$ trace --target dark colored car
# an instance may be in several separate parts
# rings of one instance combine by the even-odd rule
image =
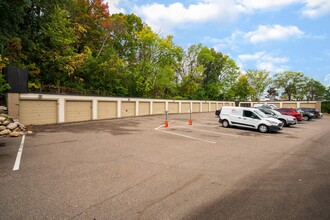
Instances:
[[[219,116],[221,112],[221,109],[215,111],[215,115]]]
[[[316,118],[315,114],[303,109],[304,108],[296,108],[297,113],[298,112],[301,112],[303,115],[303,119],[306,121],[308,121],[312,119]]]
[[[220,108],[219,110],[216,110],[215,112],[215,116],[216,114],[219,118],[219,123],[221,120],[220,116],[221,110]]]
[[[291,108],[281,108],[277,109],[274,109],[284,115],[288,115],[293,116],[299,121],[302,121],[303,120],[303,116],[302,113],[296,111],[295,109]]]
[[[305,112],[309,112],[314,114],[315,116],[315,118],[321,118],[321,115],[318,109],[314,108],[312,108],[302,107],[301,110],[303,110]]]

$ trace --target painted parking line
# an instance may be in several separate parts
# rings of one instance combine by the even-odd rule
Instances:
[[[169,134],[178,136],[191,139],[200,141],[209,143],[213,144],[217,144],[216,143],[215,141],[212,141],[204,139],[194,137],[190,136],[177,133],[169,131],[164,130],[166,129],[160,129],[164,126],[162,125],[161,125],[156,128],[154,129],[157,131]],[[181,126],[175,126],[178,127],[183,127]]]
[[[239,135],[231,134],[219,132],[205,130],[203,129],[196,129],[191,127],[185,126],[180,126],[191,130],[199,131],[207,133],[210,133],[222,135],[236,137],[242,137]],[[212,126],[207,126],[210,127]]]
[[[13,171],[19,170],[21,158],[23,150],[25,139],[25,135],[23,135],[19,150],[18,151],[15,163],[13,169]]]

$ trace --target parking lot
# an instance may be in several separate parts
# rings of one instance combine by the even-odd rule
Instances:
[[[34,127],[34,135],[25,137],[24,144],[21,138],[0,138],[0,219],[329,219],[330,189],[330,117],[303,122],[274,133],[262,134],[255,130],[234,128],[222,128],[215,115],[211,113],[197,113],[192,115],[193,125],[188,124],[189,114],[169,115],[169,127],[164,127],[165,116],[153,116],[41,126]],[[22,152],[18,170],[13,170],[18,152]]]

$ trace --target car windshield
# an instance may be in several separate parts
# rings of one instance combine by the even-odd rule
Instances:
[[[253,112],[259,116],[259,117],[263,118],[270,117],[268,116],[258,109],[254,110]]]
[[[281,116],[283,115],[279,112],[275,110],[271,110],[271,113],[272,111],[275,115],[279,116]]]

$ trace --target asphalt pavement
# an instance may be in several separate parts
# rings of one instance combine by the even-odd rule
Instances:
[[[153,116],[40,126],[34,127],[34,135],[25,138],[18,170],[13,170],[23,138],[0,138],[0,219],[234,219],[330,219],[330,117],[300,123],[275,133],[262,134],[255,130],[221,127],[213,113],[196,113],[192,115],[193,125],[188,125],[189,115],[169,115],[169,128],[163,128],[165,116]]]

